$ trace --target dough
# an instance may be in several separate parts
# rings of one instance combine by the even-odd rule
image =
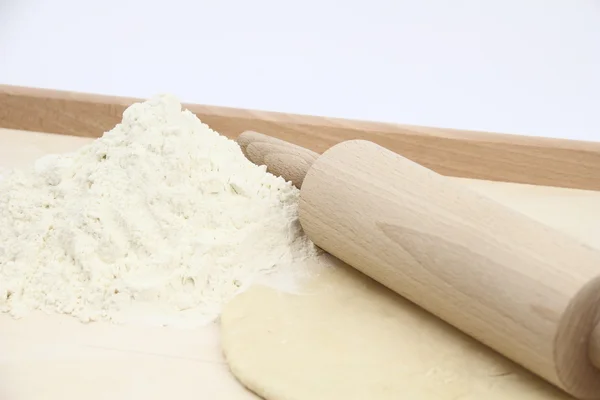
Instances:
[[[303,293],[292,294],[261,286],[255,287],[240,295],[227,305],[221,317],[223,350],[231,371],[246,387],[269,400],[396,400],[400,399],[431,400],[503,400],[514,397],[520,400],[556,400],[570,397],[447,324],[340,261],[325,254],[320,262],[328,268],[304,284]]]
[[[503,400],[513,398],[520,400],[555,400],[572,398],[568,395],[350,267],[328,255],[324,255],[319,262],[303,267],[319,271],[302,284],[301,293],[286,293],[264,286],[254,287],[236,298],[226,306],[221,317],[223,350],[231,371],[248,388],[269,400],[402,400]],[[474,183],[474,188],[558,229],[563,230],[600,248],[600,193],[504,184]]]

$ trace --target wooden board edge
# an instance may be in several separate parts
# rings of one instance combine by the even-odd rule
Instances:
[[[444,175],[468,178],[594,190],[600,190],[600,142],[587,142],[440,128],[435,128],[280,113],[192,104],[184,104],[212,129],[234,139],[245,130],[254,130],[321,152],[341,141],[353,139],[365,139],[370,140]],[[140,99],[4,85],[0,85],[0,127],[4,128],[63,134],[86,137],[98,137],[119,123],[124,109]]]

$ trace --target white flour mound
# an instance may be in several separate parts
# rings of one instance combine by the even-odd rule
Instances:
[[[189,111],[182,111],[180,103],[172,96],[158,96],[150,101],[133,105],[124,112],[122,123],[99,139],[71,154],[43,157],[31,171],[14,171],[0,180],[0,311],[19,317],[32,310],[73,315],[83,321],[109,320],[121,323],[198,326],[217,319],[223,304],[265,274],[293,270],[292,263],[315,254],[316,248],[302,233],[297,217],[298,189],[247,160],[236,143],[210,129]]]

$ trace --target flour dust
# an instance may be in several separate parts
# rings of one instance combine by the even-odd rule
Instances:
[[[18,318],[33,310],[71,315],[85,322],[102,320],[115,322],[190,327],[204,325],[218,317],[222,306],[236,294],[266,276],[276,276],[289,284],[301,261],[317,254],[316,247],[303,235],[297,213],[299,191],[289,183],[247,160],[236,143],[212,130],[171,96],[164,95],[131,106],[124,112],[122,122],[99,139],[73,153],[47,156],[37,161],[30,170],[16,170],[4,174],[0,181],[0,310]]]

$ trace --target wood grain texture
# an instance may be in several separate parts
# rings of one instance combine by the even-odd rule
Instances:
[[[598,338],[592,334],[600,320],[600,251],[562,232],[555,230],[470,189],[371,142],[356,140],[338,144],[328,150],[313,163],[302,184],[299,209],[299,219],[307,235],[316,245],[469,335],[580,399],[600,400],[600,368],[600,360],[594,360]]]
[[[258,131],[293,143],[319,153],[339,142],[354,139],[366,139],[381,145],[443,175],[490,180],[585,189],[600,190],[600,143],[575,141],[414,126],[349,120],[190,104],[186,104],[200,119],[222,134],[234,138],[246,130]],[[0,127],[6,128],[57,133],[87,137],[97,137],[118,123],[125,108],[140,99],[97,95],[0,85]]]
[[[600,323],[599,323],[592,334],[592,339],[590,345],[590,357],[595,366],[600,369]]]

